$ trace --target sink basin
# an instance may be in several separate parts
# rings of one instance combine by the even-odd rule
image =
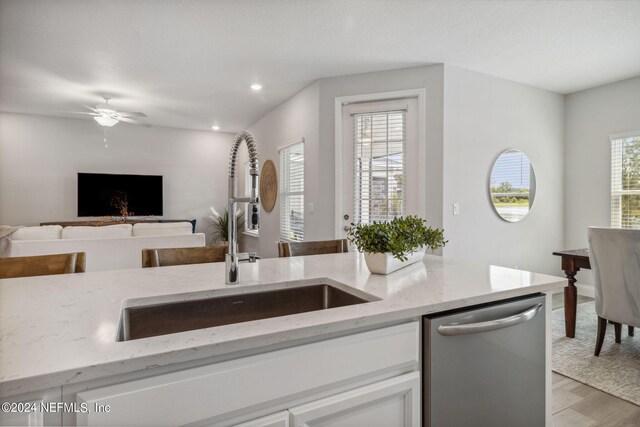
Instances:
[[[319,283],[308,284],[304,282],[299,286],[291,286],[283,288],[231,294],[195,299],[182,296],[182,300],[145,304],[145,299],[138,300],[142,305],[128,306],[126,301],[121,313],[118,341],[126,341],[211,327],[314,311],[365,303],[379,299],[360,291],[327,279]]]

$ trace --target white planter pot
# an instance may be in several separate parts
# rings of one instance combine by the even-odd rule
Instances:
[[[425,248],[423,247],[408,255],[408,259],[405,261],[401,261],[395,258],[389,253],[365,253],[364,256],[366,264],[371,273],[378,274],[388,274],[402,268],[422,260],[425,253]]]

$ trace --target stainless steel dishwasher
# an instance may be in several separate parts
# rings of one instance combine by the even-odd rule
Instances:
[[[514,427],[545,426],[545,297],[539,294],[535,295],[423,317],[423,425],[432,427],[505,426]]]

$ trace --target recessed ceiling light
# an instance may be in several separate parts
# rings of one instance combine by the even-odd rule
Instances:
[[[261,90],[262,89],[262,85],[257,83],[255,83],[250,86],[252,90],[257,91]]]
[[[214,125],[213,127],[212,125],[212,130],[216,131],[220,130],[220,127],[216,125]]]

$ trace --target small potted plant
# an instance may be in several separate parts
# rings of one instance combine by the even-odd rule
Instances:
[[[421,260],[424,256],[426,247],[434,250],[444,246],[447,242],[444,238],[443,230],[426,226],[426,220],[410,215],[405,217],[397,217],[387,222],[375,222],[365,225],[352,223],[348,233],[348,238],[364,255],[365,261],[369,270],[373,273],[380,274],[388,274],[401,268]]]
[[[225,208],[224,214],[220,215],[211,205],[210,209],[212,213],[209,217],[213,222],[209,225],[213,228],[211,246],[215,243],[223,244],[223,245],[228,243],[228,235],[229,213]],[[236,210],[236,227],[238,238],[240,239],[241,234],[244,229],[245,222],[244,217],[244,212],[240,210]]]

